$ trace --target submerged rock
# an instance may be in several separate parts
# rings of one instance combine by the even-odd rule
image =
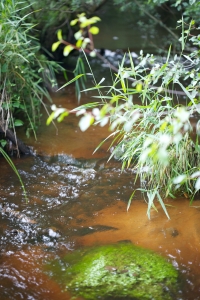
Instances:
[[[86,250],[85,252],[77,251],[66,256],[63,264],[67,267],[62,276],[65,282],[67,290],[71,292],[74,296],[92,300],[101,299],[146,299],[165,300],[176,299],[178,287],[178,271],[168,262],[162,257],[150,251],[133,245],[128,243],[120,243],[115,245],[102,246]],[[58,273],[58,265],[56,269]]]

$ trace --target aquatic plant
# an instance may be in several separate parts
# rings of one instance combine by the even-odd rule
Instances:
[[[102,246],[76,251],[71,254],[66,255],[62,260],[61,266],[55,261],[47,267],[55,277],[61,279],[62,284],[66,286],[66,290],[71,292],[75,296],[80,296],[86,299],[92,300],[99,299],[122,299],[126,298],[131,299],[148,299],[167,300],[174,299],[177,294],[178,288],[178,271],[168,262],[165,259],[151,251],[138,247],[128,243],[117,243],[119,244]],[[66,266],[64,271],[62,269]],[[60,274],[62,271],[62,277]]]

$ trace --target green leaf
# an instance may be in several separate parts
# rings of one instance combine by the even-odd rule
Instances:
[[[142,90],[142,86],[143,88],[142,83],[138,83],[136,86],[136,90],[139,94]]]
[[[193,104],[194,106],[195,104],[195,100],[192,96],[182,84],[182,82],[181,84],[179,80],[178,79],[175,83],[179,84],[180,85],[182,89],[191,101]]]
[[[97,107],[99,104],[99,102],[91,102],[93,103],[88,103],[81,105],[80,106],[75,108],[72,110],[71,111],[71,112],[75,112],[83,109],[89,109]]]
[[[168,219],[170,219],[170,218],[165,205],[161,197],[160,198],[160,194],[157,192],[156,191],[157,197],[158,199],[161,205],[161,206],[165,213]]]
[[[59,41],[63,40],[62,37],[62,30],[60,28],[57,32],[57,37]]]
[[[2,139],[1,141],[0,139],[0,144],[3,148],[5,145],[6,147],[7,141]]]
[[[46,125],[51,125],[49,124],[53,121],[55,114],[55,112],[52,112],[48,118],[46,122]]]
[[[76,47],[80,48],[82,45],[83,41],[84,40],[80,39],[76,42]]]
[[[129,199],[127,206],[127,212],[129,210],[132,200],[136,191],[137,190],[134,190]]]
[[[182,51],[183,51],[185,46],[184,39],[184,24],[183,15],[182,18],[182,32],[181,37]]]
[[[121,85],[124,93],[126,93],[127,89],[126,91],[126,87],[123,77],[121,80]]]
[[[68,116],[70,114],[68,113],[70,112],[66,111],[60,115],[57,120],[58,122],[62,122],[64,118]]]
[[[3,73],[7,72],[8,68],[7,64],[5,62],[2,66],[1,71]]]
[[[20,106],[20,102],[13,102],[12,104],[12,108],[13,107],[19,108]]]
[[[22,126],[24,124],[22,120],[16,119],[14,122],[14,126]]]
[[[14,164],[10,158],[5,151],[1,148],[0,147],[0,152],[8,163],[13,170],[17,176],[21,184],[24,194],[26,200],[28,203],[28,200],[24,184],[19,173],[16,168]]]
[[[154,204],[153,202],[156,194],[156,191],[149,191],[148,193],[147,191],[148,202],[147,215],[150,220],[150,212],[151,208],[155,205]]]
[[[171,44],[168,51],[167,61],[166,59],[166,65],[168,63],[171,51]]]
[[[62,42],[58,41],[52,44],[52,52],[55,52],[61,43]]]
[[[65,46],[65,47],[63,51],[63,55],[65,56],[68,56],[69,54],[74,48],[72,45],[69,45]]]
[[[65,87],[66,86],[72,83],[81,77],[85,75],[86,74],[80,74],[78,75],[71,80],[69,81],[57,90],[58,91]]]
[[[89,32],[93,34],[94,35],[98,34],[99,32],[99,28],[95,26],[92,26],[89,30]]]

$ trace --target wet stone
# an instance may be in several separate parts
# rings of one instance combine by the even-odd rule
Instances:
[[[54,227],[50,227],[52,228],[47,228],[42,230],[42,233],[47,235],[48,237],[53,238],[59,238],[61,235],[58,229]]]
[[[82,297],[86,300],[94,300],[99,299],[103,300],[112,299],[123,299],[146,300],[144,299],[168,300],[177,299],[177,295],[179,288],[178,279],[179,275],[177,270],[168,262],[162,257],[151,251],[135,246],[130,243],[120,243],[113,245],[101,246],[73,252],[72,254],[68,254],[62,261],[57,262],[53,261],[48,267],[50,274],[54,274],[55,278],[62,278],[62,284],[66,286],[66,290],[71,292],[74,297]],[[67,266],[63,272],[63,265]]]

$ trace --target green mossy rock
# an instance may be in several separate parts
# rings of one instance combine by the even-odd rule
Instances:
[[[90,249],[84,252],[78,251],[65,257],[65,263],[69,266],[65,272],[64,276],[67,290],[71,292],[73,296],[80,296],[86,299],[94,300],[99,299],[146,299],[165,300],[176,299],[176,295],[178,286],[177,282],[178,278],[178,271],[162,257],[150,251],[133,245],[128,243],[120,243],[115,245],[102,246]]]

